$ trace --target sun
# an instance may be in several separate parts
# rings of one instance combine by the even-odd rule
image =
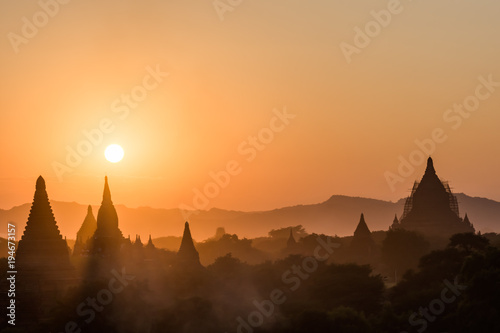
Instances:
[[[124,156],[124,151],[122,147],[120,145],[116,144],[111,144],[106,148],[104,153],[105,157],[109,162],[116,163],[120,161],[121,161]]]

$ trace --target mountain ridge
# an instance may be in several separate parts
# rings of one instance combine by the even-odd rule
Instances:
[[[288,206],[265,211],[239,211],[216,208],[191,213],[189,220],[194,238],[198,241],[211,237],[215,233],[216,227],[224,227],[228,233],[236,234],[240,237],[252,238],[266,235],[270,230],[300,224],[304,226],[308,232],[322,233],[343,236],[353,235],[361,213],[365,214],[366,222],[370,230],[387,230],[396,215],[400,217],[403,211],[405,197],[395,202],[357,196],[333,195],[325,201],[314,204]],[[185,220],[181,212],[178,208],[154,208],[145,206],[133,208],[117,204],[115,205],[119,218],[119,225],[125,237],[129,235],[133,238],[137,233],[146,240],[150,233],[154,237],[181,236]],[[470,197],[463,193],[457,193],[461,218],[467,213],[475,227],[482,232],[500,232],[500,202],[481,197]],[[76,233],[85,217],[88,205],[72,202],[50,201],[61,233],[70,239],[75,238]],[[26,203],[7,210],[0,208],[0,223],[14,222],[17,226],[18,238],[22,235],[32,203]],[[92,205],[93,211],[98,211],[99,205]]]

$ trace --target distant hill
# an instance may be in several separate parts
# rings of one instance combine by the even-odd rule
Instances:
[[[189,219],[193,236],[198,242],[214,235],[217,227],[224,227],[227,233],[236,234],[240,237],[254,238],[267,235],[270,230],[300,224],[310,233],[322,233],[341,236],[352,235],[359,220],[359,216],[363,212],[370,230],[387,230],[391,224],[396,213],[398,217],[403,213],[404,199],[394,202],[373,199],[335,195],[325,202],[311,205],[301,205],[260,212],[244,212],[213,209],[193,214]],[[140,234],[143,240],[147,240],[150,233],[155,238],[171,236],[181,237],[184,227],[183,217],[178,209],[158,209],[146,207],[130,208],[116,204],[121,229],[125,237],[130,236],[133,241],[136,234]],[[461,193],[457,196],[459,203],[461,216],[467,213],[476,230],[484,232],[500,232],[500,203],[489,199],[473,197]],[[73,202],[63,202],[51,201],[56,220],[62,234],[69,239],[74,239],[87,211],[87,206]],[[0,210],[0,221],[2,225],[13,220],[18,226],[17,231],[19,238],[24,230],[31,204],[25,204],[6,210]],[[173,239],[164,240],[169,243],[168,249],[175,246]],[[0,236],[5,238],[5,228],[1,227]],[[94,213],[96,216],[99,206],[93,206]]]

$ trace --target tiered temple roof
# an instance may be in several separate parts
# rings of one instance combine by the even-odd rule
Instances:
[[[470,222],[466,222],[459,217],[458,203],[456,198],[452,193],[447,183],[440,180],[435,171],[432,158],[429,157],[425,173],[420,183],[416,183],[411,194],[407,199],[404,212],[400,222],[400,226],[405,229],[419,232],[425,235],[430,236],[448,237],[456,233],[467,232],[474,232],[474,229]]]
[[[33,203],[30,212],[24,233],[18,245],[16,260],[19,266],[23,271],[30,270],[37,270],[46,271],[49,267],[51,271],[68,270],[73,269],[69,261],[69,250],[66,241],[62,237],[59,230],[49,202],[44,179],[40,176],[37,180]]]
[[[16,298],[16,305],[18,316],[22,322],[29,322],[50,316],[50,311],[57,303],[68,288],[77,284],[78,280],[74,269],[70,262],[69,251],[66,241],[60,233],[49,202],[44,179],[40,176],[37,180],[34,198],[24,233],[18,245],[16,256],[16,267],[18,271]]]

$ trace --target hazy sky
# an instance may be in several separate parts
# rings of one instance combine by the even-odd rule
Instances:
[[[500,86],[490,82],[500,82],[500,4],[499,0],[441,1],[359,1],[343,0],[219,1],[219,13],[213,1],[117,0],[35,1],[0,0],[0,157],[0,209],[32,201],[36,178],[41,174],[46,180],[50,199],[97,205],[101,200],[104,174],[108,175],[114,202],[132,207],[143,206],[174,208],[182,204],[193,206],[194,188],[211,193],[202,206],[241,210],[261,210],[290,205],[322,202],[335,193],[392,200],[406,196],[414,181],[421,177],[425,168],[415,140],[430,139],[434,130],[441,128],[433,155],[439,177],[450,181],[454,191],[499,200]],[[115,165],[105,161],[103,151],[111,142],[124,146],[125,158]],[[210,174],[228,168],[233,172],[228,186],[213,186]],[[398,175],[399,157],[411,157],[417,165],[413,171]],[[67,164],[68,149],[85,152],[80,161],[73,156],[72,167]],[[391,189],[386,179],[386,171],[400,177]],[[470,111],[453,112],[453,105],[466,102]],[[94,133],[93,142],[87,141],[84,131]],[[58,177],[53,165],[65,165]],[[290,119],[275,118],[286,110]],[[101,139],[95,130],[106,130]],[[366,29],[369,36],[355,36]],[[137,96],[125,102],[132,91]]]

